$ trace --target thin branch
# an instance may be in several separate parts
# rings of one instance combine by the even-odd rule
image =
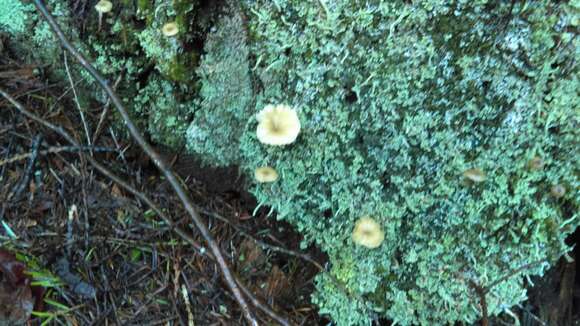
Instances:
[[[486,290],[475,282],[476,281],[470,280],[469,279],[469,284],[474,290],[478,296],[480,300],[481,312],[482,317],[481,320],[481,326],[488,326],[489,324],[489,319],[487,302],[486,297]]]
[[[261,247],[270,249],[270,250],[299,258],[309,262],[315,266],[318,270],[322,272],[325,270],[323,266],[311,257],[309,255],[267,243],[261,240],[256,238],[242,229],[242,228],[227,218],[217,213],[201,209],[198,209],[201,213],[215,218],[224,222],[228,224],[232,227],[239,233],[251,240]]]
[[[517,304],[517,307],[524,311],[526,313],[533,319],[541,326],[546,326],[547,324],[537,316],[528,308],[519,304]]]
[[[490,291],[492,288],[501,283],[521,272],[535,266],[545,262],[548,262],[548,259],[541,259],[536,261],[535,261],[510,270],[502,277],[492,282],[483,288],[486,293]]]
[[[82,146],[78,147],[72,146],[52,146],[45,150],[38,151],[38,155],[45,156],[51,154],[55,154],[63,152],[93,151],[96,152],[112,152],[117,150],[109,148],[103,147],[94,147]],[[35,153],[32,152],[26,152],[28,153],[18,154],[0,161],[0,166],[9,164],[24,160],[30,157]]]
[[[42,139],[40,135],[36,135],[33,140],[31,147],[32,149],[27,166],[23,174],[23,177],[21,181],[14,192],[12,197],[15,201],[19,201],[21,195],[25,188],[29,186],[30,179],[33,172],[34,167],[37,161],[39,147]]]
[[[108,114],[110,107],[110,99],[107,99],[97,125],[97,126],[93,135],[93,143],[96,143],[102,127]],[[115,90],[120,82],[121,82],[123,74],[120,74],[113,86],[114,91]]]
[[[481,326],[488,326],[489,322],[488,309],[486,297],[487,292],[486,288],[479,285],[477,281],[469,277],[466,277],[459,272],[450,271],[454,276],[463,282],[467,283],[475,292],[478,296],[481,309]]]
[[[92,76],[106,93],[115,107],[122,117],[132,136],[140,146],[144,150],[167,179],[183,204],[185,209],[191,217],[195,225],[202,235],[214,255],[226,282],[243,312],[245,318],[250,325],[257,326],[258,323],[246,301],[221,251],[219,246],[198,213],[186,192],[177,179],[174,174],[162,158],[143,137],[133,122],[123,104],[111,87],[108,82],[89,62],[67,39],[58,24],[49,12],[42,0],[34,0],[35,6],[50,26],[64,48],[69,51]]]
[[[101,164],[92,156],[86,156],[89,163],[107,177],[144,202],[180,237],[195,248],[198,253],[216,262],[216,258],[212,253],[208,252],[199,244],[184,230],[173,222],[173,220],[167,215],[144,193],[139,191]],[[23,114],[29,118],[62,136],[64,138],[75,147],[80,147],[76,140],[61,128],[37,116],[28,110],[19,102],[12,97],[0,87],[0,94],[4,97],[12,104]],[[239,279],[235,278],[235,282],[237,283],[241,290],[250,300],[254,306],[270,316],[272,319],[285,326],[291,324],[266,305],[260,302],[243,284]]]
[[[90,146],[92,145],[88,126],[83,110],[81,107],[76,90],[75,84],[73,81],[68,64],[68,57],[66,52],[64,52],[64,62],[65,70],[71,86],[74,98],[74,101],[79,112],[84,129],[86,135],[87,141],[87,145]]]

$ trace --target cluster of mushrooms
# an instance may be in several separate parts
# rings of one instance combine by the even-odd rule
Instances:
[[[261,111],[257,114],[258,126],[256,132],[258,140],[265,145],[276,146],[281,146],[288,145],[294,142],[297,138],[301,128],[301,124],[296,111],[288,105],[279,104],[277,105],[268,105]],[[352,238],[354,243],[370,248],[378,248],[384,239],[384,233],[381,226],[376,221],[369,217],[363,217],[357,221],[352,234]],[[279,178],[279,174],[273,167],[267,166],[262,166],[255,169],[254,174],[255,180],[259,183],[271,183],[276,182]],[[111,12],[113,8],[112,2],[108,0],[101,0],[94,6],[98,14],[99,24],[99,32],[101,29],[103,15]],[[179,33],[178,25],[174,22],[166,22],[161,29],[161,33],[166,37],[173,37]]]
[[[100,0],[94,7],[98,14],[98,29],[100,32],[101,28],[103,15],[108,13],[112,11],[113,7],[113,3],[108,0]],[[178,34],[179,31],[177,23],[173,22],[168,22],[162,26],[161,30],[162,34],[166,37],[172,37]]]
[[[297,138],[300,131],[301,125],[296,111],[289,106],[282,104],[278,105],[268,105],[261,111],[257,115],[258,124],[256,132],[258,140],[265,145],[278,146],[288,145],[294,142]],[[380,246],[384,239],[384,233],[380,224],[370,217],[366,216],[361,218],[356,222],[352,235],[352,239],[355,244],[370,248],[376,248]],[[279,177],[278,173],[273,167],[267,166],[262,166],[255,169],[254,176],[258,183],[267,183],[276,182]]]
[[[284,104],[268,105],[261,111],[257,114],[258,125],[256,132],[259,141],[263,144],[273,146],[282,146],[292,144],[298,137],[300,130],[300,120],[295,110],[289,106]],[[352,239],[354,243],[371,249],[379,247],[386,237],[380,224],[375,221],[372,217],[366,216],[361,218],[356,222],[352,235]],[[258,183],[269,183],[276,182],[279,178],[278,172],[272,166],[262,166],[254,169],[254,177]],[[486,181],[486,175],[480,168],[473,168],[464,171],[463,176],[467,182],[474,183],[480,183]],[[103,15],[109,13],[113,8],[113,3],[108,0],[101,0],[95,5],[95,9],[99,15],[99,29],[100,31]],[[179,28],[175,22],[168,22],[163,25],[160,32],[166,37],[173,37],[179,33]],[[553,196],[557,198],[563,197],[567,190],[561,185],[554,185],[550,191]],[[543,168],[543,163],[540,158],[534,157],[530,163],[532,169],[537,170]]]
[[[301,126],[298,116],[295,110],[287,105],[279,104],[277,105],[268,105],[261,111],[257,115],[258,124],[256,132],[258,140],[265,145],[276,146],[282,146],[291,144],[296,140],[300,132]],[[356,223],[352,235],[352,239],[354,243],[371,249],[379,247],[384,240],[384,233],[381,225],[369,216],[361,217]],[[254,174],[255,180],[259,183],[270,183],[275,182],[279,179],[279,175],[273,167],[267,166],[262,166],[255,169]],[[486,175],[480,168],[473,168],[464,171],[463,176],[468,182],[479,183],[486,181]],[[111,1],[105,0],[100,0],[95,6],[99,20],[99,31],[101,28],[102,18],[104,14],[111,12],[113,5]],[[173,37],[179,33],[178,25],[174,22],[166,22],[161,29],[161,33],[166,37]],[[565,188],[561,185],[556,185],[551,188],[551,193],[554,197],[559,198],[563,197],[566,192]],[[530,162],[530,167],[535,170],[540,170],[543,166],[543,162],[539,157],[534,157]]]
[[[301,128],[300,122],[296,111],[289,106],[281,104],[279,105],[268,105],[257,115],[258,125],[256,132],[258,140],[263,144],[275,146],[282,146],[290,144],[296,140]],[[354,243],[371,249],[379,247],[384,240],[384,232],[381,225],[370,216],[364,216],[356,222],[352,235],[352,239]],[[255,180],[259,183],[269,183],[276,182],[279,177],[278,173],[273,167],[267,166],[261,166],[256,169],[254,173]],[[487,178],[485,172],[479,168],[472,168],[464,171],[463,176],[467,185],[471,184],[484,182]],[[544,163],[539,157],[535,157],[530,160],[529,165],[532,170],[542,170]],[[563,197],[566,192],[565,188],[561,185],[554,185],[551,190],[552,196],[559,198]]]

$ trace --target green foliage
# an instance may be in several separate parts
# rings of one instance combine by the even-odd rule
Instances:
[[[35,10],[34,6],[30,4],[26,4],[19,0],[0,0],[0,32],[6,32],[11,35],[13,39],[19,41],[9,45],[16,47],[12,49],[23,54],[23,57],[33,62],[57,63],[60,59],[61,48],[53,35],[47,23],[40,19]],[[69,24],[69,10],[59,1],[51,0],[46,2],[51,9],[53,15],[58,22],[65,25]],[[66,30],[67,37],[75,37],[74,31]]]
[[[30,13],[34,8],[30,5],[24,4],[19,0],[0,0],[0,31],[4,31],[14,35],[22,33],[26,30],[30,17]]]
[[[138,90],[138,95],[133,99],[135,113],[147,118],[147,122],[146,126],[150,133],[154,141],[165,144],[174,148],[180,147],[184,143],[185,133],[191,113],[192,103],[185,101],[181,102],[174,96],[177,92],[171,82],[164,80],[160,80],[150,79],[148,84],[144,87]]]
[[[88,38],[89,50],[94,60],[95,67],[111,79],[119,78],[117,91],[122,95],[126,102],[132,104],[132,110],[139,125],[147,130],[153,140],[172,147],[178,147],[183,144],[185,137],[185,130],[188,125],[195,107],[191,99],[196,93],[195,76],[192,72],[197,63],[199,54],[195,51],[185,51],[183,46],[188,40],[188,32],[189,26],[183,23],[194,8],[191,2],[187,4],[163,1],[147,2],[140,1],[136,3],[128,2],[119,3],[114,9],[118,11],[120,15],[112,15],[115,19],[108,18],[100,31],[96,31]],[[161,30],[164,23],[180,20],[178,35],[171,37],[164,36]],[[83,78],[93,84],[92,79],[86,72],[81,72]],[[94,96],[104,102],[106,98],[104,94],[98,93]],[[140,21],[141,25],[134,22]]]
[[[87,17],[93,21],[87,24],[86,38],[80,41],[75,28],[63,28],[69,40],[90,58],[97,69],[116,84],[116,91],[129,103],[134,104],[133,111],[140,126],[147,127],[152,139],[171,146],[179,146],[183,144],[185,132],[195,106],[190,103],[197,92],[195,69],[198,63],[199,54],[196,49],[185,51],[184,46],[190,46],[197,34],[187,32],[199,23],[191,19],[197,5],[197,1],[154,1],[141,2],[122,1],[115,2],[111,13],[104,15],[99,29],[97,12],[91,7]],[[58,80],[68,80],[64,67],[61,47],[47,24],[39,16],[32,5],[23,5],[19,0],[0,0],[0,31],[5,31],[18,38],[18,42],[11,42],[10,46],[30,62],[51,65],[50,75]],[[77,66],[69,56],[69,65],[74,81],[80,79],[85,82],[76,85],[81,100],[96,99],[104,103],[107,98],[87,72]],[[67,2],[49,0],[46,5],[62,27],[74,26]],[[169,21],[178,21],[181,32],[175,37],[162,36],[161,27]]]
[[[200,101],[195,115],[195,119],[188,129],[186,143],[191,151],[203,153],[206,160],[218,165],[225,165],[239,161],[239,141],[247,123],[247,117],[251,115],[249,110],[253,95],[248,62],[248,50],[241,17],[239,12],[232,11],[230,16],[222,16],[207,37],[204,49],[206,54],[202,58],[197,74],[201,80]]]
[[[176,39],[172,37],[166,37],[161,34],[161,25],[156,24],[151,27],[145,29],[138,34],[139,41],[147,57],[153,60],[156,64],[156,68],[160,70],[160,72],[166,75],[170,74],[172,64],[175,64],[176,57],[180,48]]]
[[[411,2],[395,1],[337,2],[289,0],[244,2],[248,23],[250,65],[228,54],[233,46],[243,59],[247,55],[235,45],[211,47],[209,40],[199,73],[202,77],[202,101],[187,137],[189,148],[220,164],[240,164],[249,176],[258,165],[274,166],[282,178],[274,184],[257,184],[251,188],[261,203],[275,208],[278,218],[287,220],[305,235],[304,245],[314,242],[330,255],[331,269],[318,277],[315,302],[340,325],[368,325],[373,318],[387,317],[402,325],[472,322],[480,317],[479,301],[469,281],[485,287],[493,284],[486,297],[490,314],[496,314],[525,299],[524,276],[542,274],[551,262],[568,250],[563,239],[578,226],[578,122],[579,84],[574,58],[578,56],[578,38],[570,32],[579,19],[576,4],[556,4],[546,1],[509,2],[424,0]],[[282,148],[260,145],[255,135],[255,114],[267,104],[287,103],[298,109],[303,129],[296,143]],[[385,242],[375,251],[353,245],[350,236],[356,219],[370,214],[384,226]],[[255,102],[243,100],[230,80],[240,80],[240,66],[254,74]],[[482,168],[488,178],[482,183],[471,183],[461,175],[469,168]],[[554,184],[564,185],[568,192],[562,199],[552,197],[549,190]],[[545,162],[542,170],[530,169],[528,162],[538,156]],[[219,77],[207,72],[215,61],[225,68]],[[210,39],[220,33],[244,39],[220,26]],[[493,282],[514,273],[498,284]]]

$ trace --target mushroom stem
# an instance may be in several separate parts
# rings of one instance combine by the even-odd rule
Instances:
[[[100,32],[102,24],[102,20],[103,14],[104,13],[98,12],[98,32]]]
[[[100,0],[95,6],[95,10],[97,11],[98,15],[98,32],[100,32],[102,26],[102,22],[103,14],[107,13],[111,11],[113,6],[112,2],[107,0]]]

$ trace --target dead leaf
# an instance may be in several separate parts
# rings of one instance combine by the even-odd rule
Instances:
[[[267,283],[267,290],[266,297],[271,298],[278,298],[282,296],[285,296],[289,294],[290,284],[288,278],[284,272],[276,265],[274,265],[268,278]]]
[[[30,285],[30,279],[24,274],[25,264],[16,260],[15,256],[5,250],[0,250],[0,325],[16,325],[25,324],[30,317],[34,308],[35,302]]]
[[[111,188],[111,194],[115,197],[124,197],[121,190],[117,185],[118,184],[113,184],[113,186]]]
[[[245,239],[241,244],[240,247],[244,258],[241,264],[242,268],[245,269],[250,267],[254,268],[258,267],[265,261],[265,257],[263,251],[260,247],[255,244],[255,242],[249,239]]]

